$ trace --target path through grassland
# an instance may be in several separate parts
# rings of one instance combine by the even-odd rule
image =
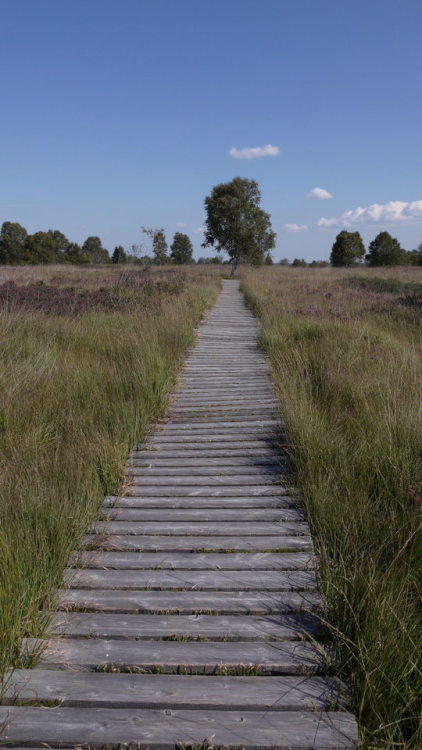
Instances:
[[[287,457],[283,452],[284,434],[267,360],[257,343],[258,324],[244,303],[237,281],[225,281],[221,296],[200,327],[196,346],[189,354],[166,420],[159,424],[146,444],[135,450],[128,461],[126,490],[118,497],[106,499],[96,522],[91,526],[65,575],[48,637],[43,642],[26,641],[28,652],[43,647],[36,669],[17,669],[8,679],[0,719],[0,738],[15,745],[63,747],[132,743],[152,750],[194,745],[207,739],[216,747],[255,749],[327,750],[356,748],[357,736],[355,718],[347,711],[341,683],[330,674],[330,646],[318,615],[323,602],[316,585],[312,541],[297,498],[289,485]]]

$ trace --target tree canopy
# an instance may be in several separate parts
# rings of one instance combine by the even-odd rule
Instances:
[[[387,231],[382,231],[373,239],[369,245],[369,250],[366,259],[370,266],[399,265],[406,262],[406,251],[404,251],[397,239],[392,237]]]
[[[118,245],[120,246],[116,246],[112,255],[111,262],[114,264],[119,264],[126,263],[127,261],[127,255],[123,247],[124,246]]]
[[[88,259],[90,263],[97,264],[105,263],[111,261],[107,250],[103,248],[102,243],[100,238],[96,236],[89,236],[85,241],[82,247],[82,252]]]
[[[193,262],[193,247],[190,239],[188,235],[180,232],[176,232],[173,239],[170,256],[174,263],[179,264],[189,264]]]
[[[5,221],[2,225],[0,236],[0,264],[18,264],[25,261],[25,245],[28,235],[25,228],[16,222]]]
[[[261,265],[275,245],[276,233],[272,230],[270,216],[260,206],[261,196],[258,183],[254,180],[237,177],[230,182],[220,184],[214,187],[210,195],[205,200],[206,219],[204,241],[201,247],[215,246],[216,252],[227,251],[234,266],[241,262],[247,262],[256,265]]]
[[[333,266],[351,266],[362,260],[365,255],[365,248],[361,236],[359,232],[349,232],[343,229],[337,236],[333,245],[330,257],[330,261]]]
[[[154,264],[162,265],[169,262],[168,253],[167,255],[168,247],[164,230],[163,228],[157,229],[149,228],[142,226],[142,231],[152,240],[153,260]]]

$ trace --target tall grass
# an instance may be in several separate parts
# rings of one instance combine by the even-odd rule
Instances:
[[[249,302],[259,315],[263,324],[262,343],[269,353],[281,401],[281,407],[290,437],[297,484],[301,489],[321,563],[320,578],[328,603],[328,617],[338,644],[342,668],[352,681],[354,708],[360,721],[363,747],[374,750],[419,749],[422,745],[420,720],[422,691],[420,582],[422,569],[422,547],[420,517],[422,494],[422,365],[420,327],[417,311],[405,307],[387,284],[389,295],[375,294],[355,284],[349,289],[344,283],[350,272],[270,269],[243,272],[242,284]]]
[[[99,269],[100,282],[91,277],[94,301],[101,296],[100,285],[110,284],[112,294],[122,295],[128,304],[121,309],[94,309],[86,313],[86,296],[79,297],[77,288],[72,314],[55,307],[55,314],[33,313],[34,297],[31,278],[24,281],[29,284],[26,310],[22,305],[22,288],[15,298],[19,300],[19,311],[9,312],[10,303],[0,312],[2,355],[0,375],[0,627],[0,672],[20,661],[21,636],[41,634],[45,619],[39,608],[46,613],[53,588],[60,584],[61,572],[85,528],[96,512],[105,494],[117,491],[127,453],[163,412],[168,394],[172,388],[183,353],[193,339],[193,331],[207,305],[211,303],[218,289],[218,275],[191,274],[188,279],[170,274],[173,283],[163,286],[163,271],[150,283],[146,294],[144,281],[135,275],[122,282],[121,276],[114,274],[107,280]],[[49,268],[45,277],[51,286],[53,272]],[[15,277],[19,286],[22,279],[18,268]],[[83,297],[82,312],[78,311],[78,304]],[[66,275],[57,284],[66,284]]]

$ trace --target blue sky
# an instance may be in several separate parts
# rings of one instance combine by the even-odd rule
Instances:
[[[342,228],[360,231],[366,244],[385,227],[409,250],[422,242],[422,135],[421,56],[422,2],[416,0],[270,0],[5,0],[0,2],[2,115],[0,119],[0,220],[20,221],[29,231],[58,227],[72,240],[81,242],[89,235],[99,235],[108,249],[143,241],[140,225],[165,228],[169,241],[176,230],[190,233],[197,256],[213,254],[200,248],[204,218],[203,201],[214,185],[238,176],[256,179],[262,190],[262,207],[270,213],[278,236],[274,260],[284,257],[327,258],[336,234]],[[318,187],[334,197],[305,197]],[[255,158],[243,158],[247,148],[262,149]]]

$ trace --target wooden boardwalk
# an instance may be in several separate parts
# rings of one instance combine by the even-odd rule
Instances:
[[[189,354],[166,421],[160,423],[146,444],[133,452],[127,464],[127,483],[123,496],[106,499],[97,522],[92,525],[64,575],[64,583],[47,640],[25,644],[29,652],[43,646],[37,668],[15,670],[8,678],[0,714],[0,739],[18,747],[67,747],[135,743],[138,748],[173,749],[183,742],[187,748],[208,739],[216,747],[255,749],[331,750],[357,747],[356,719],[349,712],[341,683],[329,673],[330,645],[317,615],[323,601],[316,587],[312,541],[295,494],[289,488],[287,459],[283,452],[283,428],[266,357],[257,345],[258,323],[245,306],[236,281],[225,281],[219,300],[200,326],[197,345]]]

